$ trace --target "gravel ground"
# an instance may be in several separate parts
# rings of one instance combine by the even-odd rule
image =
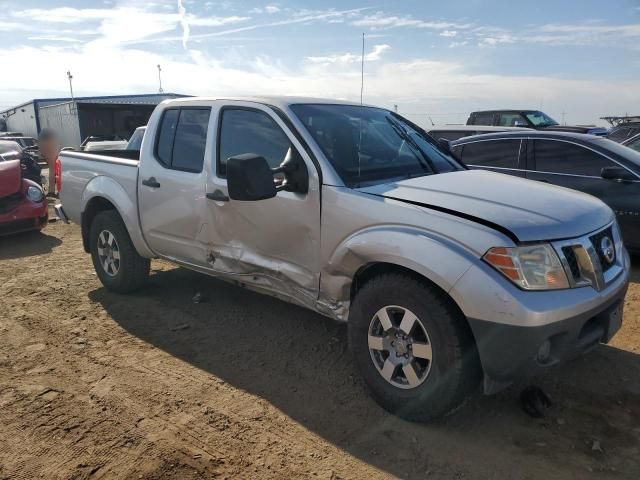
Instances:
[[[565,479],[640,479],[640,268],[636,267],[625,307],[624,327],[609,346],[601,346],[572,363],[530,382],[542,386],[555,402],[545,419],[531,419],[520,408],[517,395],[526,384],[517,385],[491,398],[478,395],[447,419],[430,424],[409,424],[384,412],[368,396],[346,350],[346,328],[310,312],[159,261],[153,261],[150,285],[134,295],[117,295],[104,290],[94,273],[89,256],[82,251],[79,227],[53,223],[42,233],[0,238],[0,478],[306,478]],[[203,297],[199,304],[192,300],[197,292]]]

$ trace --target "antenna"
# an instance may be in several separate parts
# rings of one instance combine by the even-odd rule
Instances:
[[[73,88],[72,84],[73,76],[70,71],[67,71],[67,75],[69,83],[70,89],[71,98],[73,102],[75,101],[74,96]]]
[[[163,93],[162,83],[161,72],[162,71],[161,66],[159,63],[157,66],[158,71],[159,89],[159,93]]]
[[[361,87],[360,98],[361,106],[363,103],[363,99],[364,77],[364,71],[365,49],[365,35],[363,32],[362,37],[362,46],[361,67]]]

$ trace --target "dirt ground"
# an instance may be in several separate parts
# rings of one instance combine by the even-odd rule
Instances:
[[[251,478],[370,479],[394,477],[448,479],[640,479],[640,267],[637,263],[627,300],[623,327],[610,346],[602,346],[576,361],[532,381],[547,391],[555,403],[544,420],[531,419],[522,411],[517,397],[524,383],[490,398],[479,395],[447,419],[431,424],[409,424],[382,411],[367,394],[346,349],[346,328],[310,312],[159,261],[153,262],[150,285],[135,295],[117,295],[104,290],[94,273],[89,256],[83,252],[78,227],[54,223],[42,233],[0,239],[0,479],[57,478]],[[200,291],[203,301],[194,304],[193,296]]]

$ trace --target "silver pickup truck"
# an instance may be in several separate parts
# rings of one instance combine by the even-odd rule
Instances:
[[[344,102],[299,98],[262,98],[228,99],[192,98],[162,102],[151,116],[138,160],[72,152],[61,153],[62,187],[58,214],[81,225],[83,243],[105,288],[128,293],[144,285],[152,258],[158,258],[296,303],[348,324],[348,338],[357,366],[374,396],[383,407],[407,419],[424,420],[445,414],[460,404],[482,381],[485,393],[498,391],[517,379],[565,361],[613,336],[620,327],[630,265],[613,212],[599,200],[578,192],[490,172],[469,170],[418,126],[389,110]]]

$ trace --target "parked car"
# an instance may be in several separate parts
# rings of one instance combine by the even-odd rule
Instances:
[[[31,180],[41,186],[44,184],[43,178],[41,175],[41,168],[38,164],[38,160],[37,156],[30,152],[29,149],[23,149],[17,142],[5,140],[0,140],[0,161],[15,160],[19,160],[21,165],[23,179],[24,178]]]
[[[490,133],[494,133],[506,131],[519,131],[524,129],[524,127],[508,127],[473,125],[452,125],[450,126],[433,127],[427,130],[430,135],[437,140],[443,139],[449,141],[457,140],[463,137]]]
[[[471,167],[487,169],[574,189],[593,195],[608,204],[616,213],[625,244],[631,250],[640,251],[640,154],[602,137],[561,132],[518,132],[482,135],[450,143],[455,156]]]
[[[355,361],[374,397],[387,409],[410,420],[427,420],[453,410],[474,390],[483,374],[485,393],[495,392],[525,375],[542,371],[612,337],[620,327],[629,274],[629,260],[612,210],[595,197],[497,173],[467,169],[418,126],[389,110],[332,100],[269,97],[244,99],[190,99],[165,101],[151,115],[138,161],[80,152],[61,152],[61,204],[55,207],[59,215],[81,225],[83,243],[105,288],[128,293],[145,284],[152,258],[162,258],[308,308],[339,321],[348,321],[348,336]]]
[[[146,126],[139,126],[134,132],[129,140],[125,150],[140,150],[141,148],[143,138],[146,130]]]
[[[17,143],[24,149],[37,149],[37,141],[34,137],[12,136],[4,136],[0,137],[0,141],[13,141]]]
[[[48,217],[48,208],[42,188],[36,183],[23,177],[23,170],[19,159],[10,158],[0,161],[0,235],[6,235],[31,230],[40,230],[47,225]],[[6,154],[2,154],[4,159]]]
[[[0,161],[13,160],[20,159],[22,155],[22,149],[17,142],[0,139]]]
[[[633,149],[634,150],[638,152],[640,152],[640,133],[622,142],[623,145]]]
[[[467,121],[467,125],[483,125],[502,126],[523,127],[541,130],[565,131],[577,133],[582,133],[603,136],[607,135],[608,131],[606,128],[591,126],[565,126],[561,125],[545,113],[537,110],[491,110],[489,111],[482,111],[472,112]]]
[[[626,122],[618,125],[612,128],[606,138],[616,142],[622,143],[634,136],[640,134],[640,122]]]

